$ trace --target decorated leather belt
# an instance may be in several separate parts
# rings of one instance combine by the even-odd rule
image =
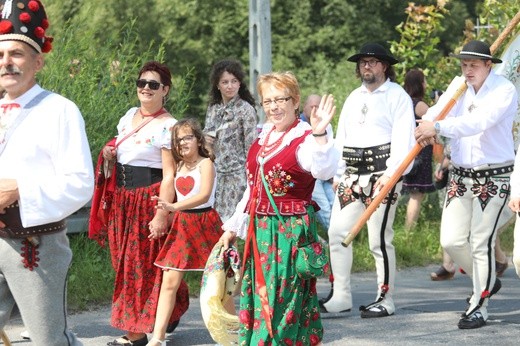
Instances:
[[[458,167],[453,167],[453,173],[460,176],[464,177],[475,178],[489,177],[497,175],[509,173],[513,171],[514,165],[505,165],[507,166],[495,167],[487,169],[469,169]]]
[[[162,180],[162,169],[138,166],[126,165],[121,164],[117,162],[116,169],[117,173],[116,175],[117,179],[116,179],[118,187],[124,187],[127,189],[133,189],[141,187],[149,186]]]
[[[344,147],[343,150],[343,160],[345,160],[347,167],[347,172],[351,174],[357,174],[361,175],[366,174],[370,174],[375,172],[384,171],[386,168],[386,160],[389,158],[391,145],[388,143],[386,144],[366,148]]]
[[[24,238],[47,234],[56,233],[65,229],[66,228],[66,224],[64,220],[60,221],[36,226],[30,227],[23,227],[20,216],[19,206],[17,202],[14,203],[5,208],[5,214],[0,214],[0,220],[7,226],[0,229],[0,237],[5,238]]]

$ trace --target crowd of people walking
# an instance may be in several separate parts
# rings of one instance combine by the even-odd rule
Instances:
[[[226,250],[242,239],[244,243],[237,312],[232,298],[226,307],[230,315],[237,315],[240,327],[235,332],[239,345],[322,345],[324,332],[322,317],[352,312],[351,274],[354,246],[342,247],[344,237],[385,186],[391,189],[367,221],[369,249],[375,263],[376,281],[374,299],[359,307],[361,318],[383,318],[395,314],[396,253],[393,242],[396,211],[401,194],[408,195],[405,227],[409,231],[416,226],[424,194],[434,191],[431,147],[443,137],[450,141],[445,165],[434,176],[439,181],[448,174],[439,237],[447,259],[431,280],[450,279],[454,274],[454,263],[473,280],[467,308],[456,323],[459,329],[483,328],[489,318],[488,305],[502,286],[499,278],[509,263],[496,238],[505,223],[520,211],[520,155],[515,155],[512,130],[519,99],[514,85],[491,68],[503,61],[492,55],[488,44],[473,39],[452,57],[460,62],[461,76],[454,79],[434,105],[425,100],[427,85],[424,73],[418,69],[409,70],[401,87],[396,81],[394,66],[399,60],[379,43],[367,43],[346,60],[353,62],[360,85],[345,98],[334,135],[331,121],[336,116],[336,100],[331,94],[313,94],[304,99],[294,72],[271,72],[257,77],[258,102],[248,89],[242,64],[233,58],[217,61],[211,69],[208,106],[204,126],[195,118],[169,113],[165,107],[173,78],[167,64],[148,60],[138,72],[134,88],[139,104],[123,111],[113,138],[103,147],[94,170],[82,115],[73,102],[39,86],[34,75],[43,67],[43,54],[52,50],[52,39],[44,34],[49,23],[42,2],[20,0],[18,6],[3,0],[2,19],[10,24],[0,27],[0,86],[6,91],[0,103],[0,331],[16,303],[34,345],[81,345],[81,341],[67,329],[65,295],[66,278],[71,258],[64,219],[93,197],[89,236],[103,245],[107,241],[115,274],[111,324],[125,334],[108,342],[108,346],[166,346],[166,334],[174,331],[189,306],[189,291],[183,275],[190,271],[203,271],[214,246],[220,241]],[[318,298],[316,287],[318,278],[330,270],[333,287],[327,297]],[[516,222],[514,264],[520,276],[520,222]],[[406,156],[417,144],[423,148],[413,163],[407,163]],[[267,117],[259,132],[257,112],[261,108]],[[328,244],[317,234],[320,226],[328,235]],[[444,119],[435,119],[453,101]],[[391,182],[403,164],[403,175]]]

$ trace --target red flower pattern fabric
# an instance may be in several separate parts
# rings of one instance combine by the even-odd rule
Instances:
[[[209,256],[213,248],[218,241],[222,233],[221,227],[222,222],[216,210],[212,209],[204,212],[185,212],[179,211],[174,213],[174,217],[171,228],[164,245],[156,259],[155,264],[166,269],[197,270],[203,271]]]
[[[259,310],[260,302],[255,285],[255,269],[250,257],[246,260],[242,285],[239,317],[241,324],[239,335],[239,344],[243,346],[250,345],[316,345],[321,342],[323,335],[323,329],[319,309],[316,287],[316,279],[304,280],[296,274],[294,250],[301,244],[308,243],[310,239],[315,239],[316,225],[313,208],[309,206],[307,215],[290,216],[284,217],[285,225],[280,225],[277,216],[265,216],[257,215],[256,224],[256,239],[267,287],[271,287],[268,292],[271,320],[273,328],[273,338],[271,339]]]
[[[151,241],[147,238],[149,234],[148,223],[153,219],[156,202],[151,200],[150,196],[159,195],[160,182],[149,187],[145,187],[129,190],[122,188],[117,188],[115,192],[112,207],[109,214],[108,235],[112,264],[115,271],[114,293],[113,295],[111,325],[119,329],[136,333],[150,333],[153,329],[162,276],[162,270],[153,264],[166,238]],[[170,322],[177,321],[187,311],[189,304],[189,293],[187,285],[183,280],[177,292],[176,304]]]

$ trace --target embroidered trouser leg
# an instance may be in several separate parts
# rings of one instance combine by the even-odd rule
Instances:
[[[39,259],[38,264],[32,271],[24,267],[22,261],[23,245],[20,239],[0,239],[0,329],[6,324],[15,302],[19,309],[25,326],[29,332],[33,344],[37,346],[56,346],[83,345],[68,329],[66,321],[66,279],[72,256],[66,232],[66,230],[55,234],[40,236],[40,244],[37,250]]]
[[[473,293],[470,303],[469,312],[481,305],[484,317],[487,318],[487,312],[485,308],[487,304],[486,294],[492,289],[495,282],[495,256],[494,249],[497,230],[500,225],[499,219],[507,205],[507,199],[509,192],[509,176],[475,179],[454,175],[449,184],[441,224],[441,244],[455,262],[460,266],[472,277],[473,285]]]
[[[329,230],[329,241],[331,257],[331,266],[334,277],[334,296],[326,306],[328,310],[337,295],[342,294],[351,301],[350,284],[350,274],[352,262],[352,246],[346,249],[342,246],[341,242],[361,216],[372,199],[372,193],[364,195],[357,183],[351,184],[343,181],[338,188],[332,211],[331,222]],[[395,309],[392,298],[394,288],[396,268],[395,251],[392,241],[394,232],[392,227],[396,211],[398,191],[400,191],[402,183],[400,181],[389,194],[392,198],[384,200],[372,215],[367,223],[370,249],[374,257],[376,265],[378,292],[376,299],[380,299],[381,295],[385,290],[385,301],[381,303],[386,307],[389,313],[393,313]],[[368,184],[364,191],[371,191],[371,183]],[[348,289],[348,294],[343,293],[339,290]]]

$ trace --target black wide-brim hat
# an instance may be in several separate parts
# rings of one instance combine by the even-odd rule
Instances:
[[[489,45],[484,42],[476,40],[473,40],[464,45],[462,49],[459,54],[450,54],[450,56],[460,59],[471,59],[490,60],[494,63],[502,63],[502,60],[494,57],[491,54]]]
[[[387,61],[391,66],[399,62],[399,61],[389,54],[386,49],[382,46],[376,43],[366,43],[361,47],[360,52],[351,56],[346,60],[353,62],[358,62],[358,60],[364,57],[374,57],[380,60]]]

